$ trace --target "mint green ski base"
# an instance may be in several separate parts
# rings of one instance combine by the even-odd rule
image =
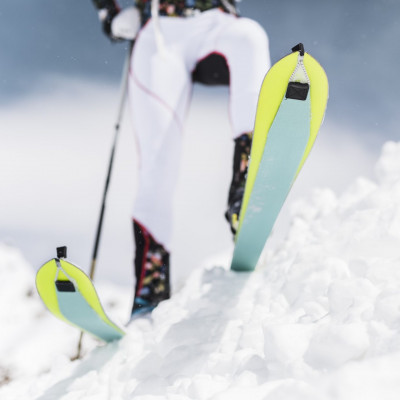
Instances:
[[[57,291],[57,297],[60,310],[63,315],[68,321],[82,330],[89,333],[99,339],[105,342],[110,342],[121,339],[124,335],[118,330],[117,330],[104,321],[88,303],[79,291],[71,292],[65,292]]]
[[[231,268],[237,271],[250,271],[254,269],[282,206],[290,190],[306,148],[309,139],[310,125],[310,100],[308,95],[306,101],[287,99],[283,100],[268,134],[268,138],[248,204],[246,214],[236,241]]]
[[[268,72],[261,87],[256,114],[250,160],[245,188],[235,242],[235,247],[231,267],[234,271],[251,271],[255,268],[281,209],[297,177],[313,146],[324,117],[329,91],[327,78],[324,70],[316,60],[304,51],[304,47],[301,43],[292,49],[292,53],[286,56],[273,65]]]
[[[53,315],[67,323],[105,342],[110,342],[121,339],[124,336],[125,332],[110,320],[104,311],[92,282],[88,276],[80,269],[63,258],[54,258],[43,265],[39,270],[36,277],[36,285],[39,294],[46,306]]]

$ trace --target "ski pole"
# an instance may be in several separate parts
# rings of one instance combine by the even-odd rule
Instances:
[[[98,252],[102,230],[106,204],[106,202],[113,166],[115,153],[119,135],[121,122],[122,120],[127,91],[129,72],[129,67],[131,55],[134,43],[134,40],[129,45],[122,73],[120,93],[120,100],[116,119],[114,127],[114,136],[110,156],[105,184],[97,227],[91,262],[89,276],[93,281],[95,272]],[[83,336],[83,332],[82,330],[79,340],[76,359],[79,359],[81,355],[82,340]]]
[[[95,272],[98,251],[101,235],[106,203],[107,195],[110,182],[117,142],[118,140],[123,113],[127,91],[127,87],[129,72],[129,62],[132,49],[132,45],[130,45],[125,61],[121,83],[121,90],[120,101],[116,120],[114,128],[114,138],[109,161],[107,177],[106,178],[102,201],[100,213],[97,227],[95,241],[92,256],[89,277],[93,280]]]

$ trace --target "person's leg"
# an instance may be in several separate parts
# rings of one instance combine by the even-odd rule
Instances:
[[[131,314],[142,314],[150,311],[156,307],[160,302],[170,297],[169,257],[169,253],[162,245],[158,243],[145,227],[135,220],[133,222],[134,236],[136,248],[135,261],[135,273],[136,279],[134,301]]]
[[[225,213],[225,218],[229,223],[233,234],[236,234],[236,231],[239,219],[240,211],[245,188],[246,179],[252,140],[252,133],[245,133],[234,140],[235,144],[233,162],[233,174],[228,196],[228,207]]]
[[[183,122],[190,94],[190,82],[189,75],[179,55],[172,52],[164,56],[157,51],[151,24],[148,24],[141,33],[136,43],[132,59],[129,85],[133,122],[140,154],[139,180],[133,215],[136,249],[135,264],[136,286],[133,313],[152,310],[161,300],[169,297],[170,288],[169,277],[169,255],[172,230],[173,198],[177,184],[181,152]]]
[[[219,52],[225,56],[230,70],[230,115],[232,126],[233,137],[236,138],[245,133],[253,132],[257,104],[260,89],[264,78],[270,66],[269,44],[267,35],[262,27],[256,22],[247,18],[236,18],[231,16],[227,16],[223,19],[229,18],[217,38],[215,47]]]
[[[228,197],[228,207],[225,216],[230,224],[232,232],[236,232],[247,174],[247,168],[249,159],[258,98],[262,82],[270,66],[270,61],[268,37],[262,27],[254,21],[246,18],[236,18],[229,16],[220,18],[226,19],[224,28],[217,37],[215,49],[226,57],[230,72],[230,116],[235,144],[233,166],[233,176]]]

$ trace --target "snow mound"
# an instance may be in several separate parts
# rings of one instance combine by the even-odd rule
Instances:
[[[376,182],[361,177],[340,197],[328,189],[316,189],[312,198],[298,201],[292,209],[292,225],[286,241],[277,249],[265,252],[260,268],[250,274],[227,271],[228,259],[216,265],[215,261],[194,272],[183,289],[158,307],[150,318],[138,319],[129,326],[127,336],[118,343],[96,349],[79,362],[64,362],[32,381],[12,382],[0,389],[0,398],[43,399],[95,399],[180,400],[195,399],[230,400],[248,398],[254,400],[312,400],[397,399],[400,392],[400,158],[400,143],[386,143],[376,169]],[[21,280],[21,291],[18,296],[26,294],[26,288]],[[60,347],[51,354],[60,354],[65,347]]]
[[[12,399],[12,395],[2,397],[2,390],[8,390],[6,385],[14,386],[26,394],[26,388],[34,382],[37,376],[50,371],[48,385],[56,380],[60,371],[70,371],[73,366],[69,361],[76,353],[79,334],[76,330],[53,317],[45,308],[38,295],[35,286],[35,272],[17,249],[0,243],[0,280],[2,284],[0,294],[0,399]],[[124,309],[120,304],[126,302],[127,292],[120,288],[116,289],[109,285],[105,287],[100,285],[104,304],[109,309],[119,308],[116,320]],[[97,343],[93,340],[87,342],[87,349],[95,347]],[[31,399],[31,395],[25,397]]]

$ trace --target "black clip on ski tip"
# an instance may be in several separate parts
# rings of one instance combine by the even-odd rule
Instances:
[[[304,45],[301,43],[297,44],[294,48],[293,46],[292,51],[293,52],[299,51],[300,52],[300,56],[304,56],[305,51],[304,49]]]
[[[55,250],[57,250],[57,257],[58,259],[62,258],[66,258],[67,256],[67,247],[65,246],[61,246],[63,247],[59,247]]]

